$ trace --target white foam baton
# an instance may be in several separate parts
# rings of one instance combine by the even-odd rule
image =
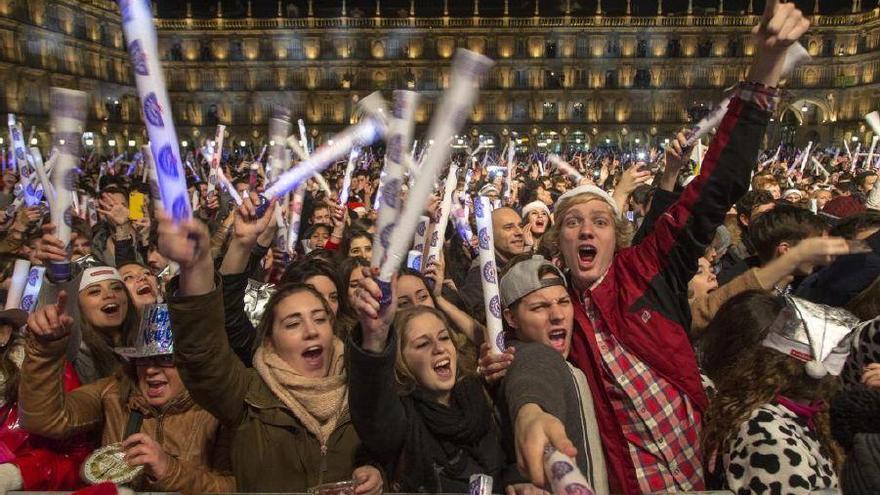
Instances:
[[[42,155],[38,148],[31,146],[26,160],[33,168],[44,193],[44,197],[51,205],[51,200],[55,193],[52,184],[49,180],[43,160]]]
[[[501,305],[498,286],[498,278],[495,260],[491,199],[480,195],[474,202],[474,207],[479,243],[479,262],[484,300],[486,320],[487,341],[490,345],[490,352],[494,354],[503,353],[506,347],[503,331]]]
[[[505,183],[504,198],[510,198],[512,191],[512,180],[515,167],[514,159],[516,150],[515,141],[514,143],[509,145],[507,153],[507,164],[506,162],[507,172],[505,178]]]
[[[544,471],[551,487],[551,493],[554,495],[596,495],[592,487],[571,457],[549,446],[545,448],[544,461]]]
[[[292,196],[289,213],[288,231],[286,237],[286,252],[291,255],[295,253],[295,248],[299,233],[301,221],[301,216],[305,189],[304,184],[300,184],[295,190]]]
[[[880,113],[877,111],[873,111],[866,115],[865,119],[871,128],[873,133],[872,142],[867,160],[868,167],[872,167],[872,160],[874,151],[878,141],[880,138]]]
[[[454,162],[450,166],[445,182],[444,193],[440,204],[439,215],[428,246],[428,253],[424,263],[422,264],[423,268],[434,262],[439,262],[445,238],[445,234],[452,205],[452,195],[456,187],[458,167]]]
[[[806,164],[809,159],[810,152],[813,144],[813,142],[809,141],[807,146],[804,151],[802,156],[800,165],[799,170],[800,173],[803,173]]]
[[[379,274],[378,282],[383,291],[382,304],[389,304],[391,295],[390,284],[392,276],[406,256],[412,233],[424,208],[424,201],[432,193],[435,178],[451,153],[448,144],[461,128],[472,111],[478,91],[477,86],[480,79],[493,63],[488,57],[463,49],[458,49],[453,64],[449,87],[443,94],[441,102],[428,130],[428,143],[435,142],[437,146],[430,146],[420,167],[418,176],[408,194],[408,200],[393,235]]]
[[[286,168],[285,159],[286,155],[285,150],[285,141],[290,132],[291,124],[289,117],[283,109],[276,108],[276,114],[269,121],[269,137],[270,141],[269,156],[270,165],[268,169],[269,180],[272,181],[282,173]]]
[[[584,178],[582,174],[556,154],[551,153],[547,156],[548,160],[560,170],[563,174],[574,177],[578,183]]]
[[[43,276],[47,268],[39,266],[31,266],[27,278],[27,283],[21,298],[20,309],[32,314],[38,305],[39,295],[43,281]]]
[[[344,173],[343,182],[338,200],[338,204],[342,207],[347,205],[350,193],[351,181],[357,159],[361,151],[359,147],[353,147],[350,153],[346,168]]]
[[[169,100],[160,61],[157,44],[157,36],[151,13],[149,2],[145,0],[119,0],[122,22],[128,49],[154,158],[164,208],[177,222],[191,217],[192,213],[187,195],[187,187]]]
[[[303,118],[297,120],[300,136],[301,144],[305,157],[309,158],[311,154],[309,149],[306,130]]]
[[[13,147],[15,163],[20,173],[20,195],[26,207],[31,207],[39,204],[43,196],[43,192],[34,168],[28,161],[28,154],[20,124],[16,123],[14,114],[9,113],[8,118],[12,149]]]
[[[703,136],[711,130],[717,127],[722,121],[727,111],[732,96],[728,96],[721,101],[716,109],[712,111],[697,123],[690,131],[686,143],[686,147],[691,147]],[[781,72],[781,77],[785,77],[791,73],[797,66],[811,59],[805,48],[799,43],[793,43],[786,51],[785,58]]]
[[[407,153],[415,125],[414,117],[419,97],[418,93],[404,90],[395,90],[393,94],[393,106],[388,125],[388,132],[384,167],[380,178],[379,191],[377,192],[378,212],[372,252],[371,267],[381,267],[385,254],[390,245],[391,235],[395,228],[397,219],[402,208],[401,194],[406,170],[406,162],[412,155]],[[379,109],[383,108],[384,100],[377,100],[375,106]]]
[[[10,167],[14,170],[20,165],[17,165],[25,160],[25,150],[21,128],[17,125],[15,115],[12,113],[8,113],[8,126],[11,151],[10,158]]]
[[[208,192],[214,191],[219,182],[219,177],[218,170],[222,156],[222,150],[225,133],[225,125],[221,124],[217,126],[216,138],[211,146],[210,141],[208,145],[210,153],[208,157],[209,162],[208,185]]]
[[[27,282],[30,265],[30,261],[23,259],[16,259],[10,285],[8,290],[4,310],[16,309],[20,309],[20,302]]]
[[[261,201],[257,208],[258,215],[262,215],[268,206],[269,201],[282,196],[317,173],[321,172],[347,154],[355,146],[366,147],[384,136],[386,128],[384,122],[374,117],[368,117],[349,127],[333,137],[333,143],[322,146],[316,150],[314,154],[283,174],[268,188],[261,195]]]
[[[49,266],[50,278],[54,281],[62,281],[69,280],[71,275],[69,251],[73,214],[71,197],[76,188],[76,171],[79,160],[81,136],[87,113],[88,95],[81,91],[58,88],[50,88],[51,123],[54,129],[54,137],[58,145],[57,160],[52,178],[52,188],[56,194],[48,196],[52,222],[56,227],[56,235],[68,251],[67,259],[63,262],[51,262]]]

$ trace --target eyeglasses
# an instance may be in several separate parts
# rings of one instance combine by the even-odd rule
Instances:
[[[136,367],[156,367],[169,368],[175,366],[173,355],[166,355],[152,356],[146,357],[134,358],[132,361]]]

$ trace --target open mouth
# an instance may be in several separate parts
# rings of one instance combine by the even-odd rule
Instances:
[[[323,363],[323,347],[319,345],[308,347],[301,355],[308,365],[315,367],[320,367]]]
[[[101,311],[107,315],[112,316],[119,314],[120,309],[120,305],[115,303],[110,303],[101,307]]]
[[[444,381],[452,378],[452,374],[451,363],[450,359],[445,358],[434,364],[433,368],[436,374]]]
[[[136,294],[139,295],[152,295],[152,289],[148,284],[140,287],[136,289]]]
[[[597,247],[590,245],[582,245],[578,250],[578,255],[579,259],[582,263],[591,264],[594,262],[597,254]]]
[[[568,332],[564,329],[556,329],[550,331],[549,336],[550,343],[553,348],[559,351],[563,350],[565,346],[566,337]]]
[[[162,380],[147,380],[147,396],[150,398],[156,398],[161,397],[167,386],[169,382]]]

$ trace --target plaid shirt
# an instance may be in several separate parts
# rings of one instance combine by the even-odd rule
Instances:
[[[704,486],[699,441],[700,416],[685,395],[681,393],[668,381],[655,373],[636,356],[627,350],[607,329],[588,297],[584,297],[584,306],[591,321],[603,364],[602,382],[622,429],[642,493],[703,490]]]

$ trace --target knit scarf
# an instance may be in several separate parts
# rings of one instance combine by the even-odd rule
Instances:
[[[256,352],[253,359],[254,368],[276,397],[289,409],[308,431],[316,436],[322,447],[325,447],[330,436],[337,426],[339,420],[348,410],[348,389],[343,357],[343,343],[334,337],[333,346],[330,350],[330,368],[327,376],[318,378],[305,377],[297,373],[276,353],[271,343],[267,340]]]

